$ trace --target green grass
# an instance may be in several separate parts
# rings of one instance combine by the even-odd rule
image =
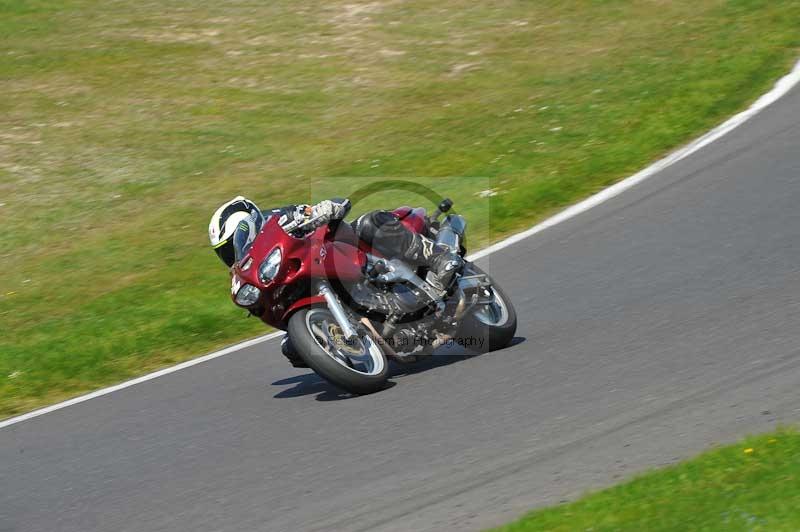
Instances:
[[[561,531],[733,531],[793,531],[800,530],[800,433],[784,430],[776,433],[749,438],[738,444],[712,450],[682,464],[646,474],[626,483],[586,496],[575,502],[534,512],[512,524],[499,528],[496,532]]]
[[[0,289],[0,416],[7,416],[127,378],[261,332],[263,327],[233,307],[227,297],[227,274],[207,247],[206,224],[216,205],[241,192],[266,205],[319,199],[332,192],[348,193],[385,176],[412,179],[452,196],[470,220],[473,247],[519,229],[633,172],[745,106],[790,68],[799,46],[799,1],[501,1],[433,0],[218,2],[204,0],[126,1],[72,0],[0,0]],[[358,208],[420,201],[413,193],[398,191],[368,198]],[[497,195],[482,199],[476,192],[493,188]]]

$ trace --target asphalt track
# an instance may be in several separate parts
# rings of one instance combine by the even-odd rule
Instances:
[[[272,341],[0,430],[0,531],[56,531],[469,530],[503,523],[530,508],[573,498],[586,490],[611,484],[648,467],[671,463],[714,445],[800,419],[800,90],[795,90],[725,137],[606,203],[481,260],[512,296],[521,318],[516,346],[480,357],[441,356],[407,374],[397,373],[389,390],[367,397],[345,397],[307,371],[289,368]]]

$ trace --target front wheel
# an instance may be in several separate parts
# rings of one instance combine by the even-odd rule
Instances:
[[[482,353],[504,348],[511,344],[517,329],[517,319],[515,310],[509,298],[491,277],[487,276],[491,282],[491,287],[486,288],[484,296],[490,299],[490,303],[474,307],[462,318],[457,335],[459,342],[472,351]],[[465,269],[465,275],[487,275],[482,270],[473,264],[468,264]]]
[[[388,375],[388,361],[381,347],[368,335],[347,340],[331,312],[322,306],[298,310],[290,319],[288,325],[288,334],[298,354],[316,373],[336,386],[354,394],[362,395],[376,392],[384,388]]]

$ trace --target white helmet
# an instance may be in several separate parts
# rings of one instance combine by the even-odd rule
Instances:
[[[251,243],[263,223],[263,215],[256,205],[251,201],[241,196],[237,197],[219,207],[212,217],[209,226],[209,236],[211,244],[219,258],[229,267],[242,257],[239,254],[243,253],[242,244],[239,238],[233,238],[240,225],[246,234],[245,242]]]

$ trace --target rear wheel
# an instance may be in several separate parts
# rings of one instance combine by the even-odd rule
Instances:
[[[515,310],[509,298],[491,277],[487,276],[491,282],[491,287],[485,288],[485,293],[481,295],[491,301],[487,304],[477,306],[469,311],[462,319],[457,336],[460,343],[472,351],[482,353],[507,347],[513,340],[517,327],[517,319]],[[473,264],[468,264],[465,268],[465,275],[487,274]]]
[[[288,334],[299,356],[318,374],[336,386],[355,394],[368,394],[384,389],[388,376],[388,361],[381,347],[368,335],[359,336],[350,340],[345,339],[341,329],[330,311],[324,306],[298,310],[290,319],[288,325]]]

